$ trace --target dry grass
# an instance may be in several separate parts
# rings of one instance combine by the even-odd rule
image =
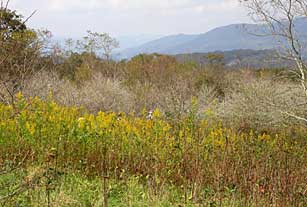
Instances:
[[[281,127],[291,126],[291,124],[297,124],[299,120],[289,117],[286,113],[296,114],[304,117],[307,113],[305,106],[306,99],[302,93],[302,91],[296,84],[287,81],[277,82],[270,80],[253,80],[247,83],[242,83],[233,91],[226,96],[225,100],[218,105],[218,116],[227,123],[239,124],[239,127],[244,127],[248,130],[253,129],[277,129]]]
[[[31,97],[37,96],[44,99],[48,99],[51,93],[54,100],[63,105],[84,107],[92,112],[105,111],[119,111],[128,112],[132,111],[134,103],[133,96],[129,91],[122,86],[121,82],[115,79],[107,78],[103,77],[100,73],[95,74],[90,80],[86,81],[82,84],[78,85],[68,80],[60,79],[56,74],[52,73],[43,72],[37,74],[27,81],[23,90],[23,92],[27,97]]]
[[[135,112],[140,115],[144,109],[149,110],[153,110],[158,107],[164,114],[174,116],[182,115],[191,111],[191,99],[196,98],[198,102],[198,115],[208,117],[209,110],[211,118],[216,118],[223,121],[224,125],[229,125],[238,129],[247,131],[252,129],[261,131],[277,129],[282,126],[283,127],[299,124],[298,120],[288,115],[290,114],[303,117],[307,114],[304,94],[297,83],[285,80],[280,80],[276,81],[266,74],[265,78],[257,77],[253,71],[246,70],[238,71],[224,71],[220,74],[215,74],[210,70],[206,70],[198,73],[202,76],[196,76],[194,71],[186,74],[172,75],[164,82],[157,83],[149,81],[138,81],[128,86],[122,76],[121,81],[117,79],[104,76],[102,73],[95,72],[92,78],[79,84],[71,81],[59,78],[57,74],[50,72],[41,72],[30,78],[25,81],[25,87],[21,89],[27,97],[36,96],[46,100],[52,95],[54,100],[63,105],[76,106],[80,106],[84,107],[91,112],[105,111],[126,112]]]

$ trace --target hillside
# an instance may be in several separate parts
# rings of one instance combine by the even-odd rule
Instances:
[[[239,67],[258,68],[277,68],[284,67],[290,63],[280,60],[275,50],[258,50],[242,49],[239,50],[223,51],[216,51],[213,53],[222,54],[224,57],[224,62],[226,66],[230,67],[234,67],[241,66]],[[187,62],[191,61],[197,63],[201,65],[207,64],[206,57],[209,53],[194,53],[190,54],[181,54],[175,55],[176,59],[181,62]]]
[[[226,26],[216,28],[206,33],[201,34],[189,35],[184,34],[168,36],[149,42],[137,47],[124,50],[120,53],[122,58],[130,58],[141,53],[158,53],[174,55],[176,54],[203,53],[215,51],[225,51],[245,49],[246,50],[259,50],[276,49],[278,46],[278,42],[277,37],[256,35],[257,34],[265,34],[267,30],[266,26],[254,24],[233,24]],[[307,31],[307,23],[306,18],[298,18],[295,22],[296,28],[300,38],[304,40],[307,39],[306,33]]]
[[[188,43],[197,38],[198,38],[198,35],[194,35],[178,34],[179,35],[175,35],[163,37],[146,43],[140,46],[123,50],[119,55],[123,58],[130,58],[138,54],[143,53],[152,53],[156,52],[157,53],[165,53],[167,54],[171,53],[169,51],[173,48],[179,47],[183,44]]]

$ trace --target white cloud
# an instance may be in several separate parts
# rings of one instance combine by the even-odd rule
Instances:
[[[88,29],[102,32],[108,32],[112,34],[130,34],[149,33],[162,34],[185,33],[200,33],[217,26],[238,22],[246,21],[247,20],[245,11],[241,8],[237,0],[11,0],[11,5],[26,15],[30,14],[34,10],[38,10],[37,14],[30,20],[30,25],[34,27],[43,27],[52,30],[55,34],[62,35],[79,35]]]
[[[241,6],[240,5],[239,1],[233,0],[223,0],[225,1],[213,2],[209,2],[206,4],[199,4],[194,7],[196,11],[200,12],[204,12],[213,11],[217,12],[230,10],[237,9]]]
[[[212,8],[219,8],[222,6],[227,6],[231,4],[237,5],[237,0],[43,0],[13,0],[11,4],[19,8],[24,7],[36,7],[39,9],[49,10],[70,11],[76,9],[80,10],[95,9],[115,9],[119,10],[134,9],[164,9],[185,8],[198,6]]]

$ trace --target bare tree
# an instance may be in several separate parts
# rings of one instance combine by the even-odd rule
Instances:
[[[304,60],[304,53],[307,49],[305,43],[306,37],[298,29],[296,22],[300,17],[302,21],[307,21],[307,0],[239,0],[242,4],[248,8],[252,20],[267,27],[265,29],[261,35],[270,35],[275,37],[276,43],[279,43],[278,52],[280,57],[293,62],[295,66],[291,70],[295,77],[300,83],[306,98],[307,96],[307,66]],[[282,112],[285,114],[307,122],[307,119],[288,112]]]
[[[83,50],[84,50],[91,54],[95,54],[97,55],[102,54],[104,58],[108,61],[112,58],[111,57],[113,50],[119,47],[119,45],[118,41],[110,36],[109,34],[105,33],[101,33],[89,31],[87,31],[87,36],[85,36],[81,42],[79,40],[79,44]]]

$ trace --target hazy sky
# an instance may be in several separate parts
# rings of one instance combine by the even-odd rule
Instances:
[[[107,32],[115,36],[143,34],[159,34],[164,35],[182,33],[203,33],[218,26],[249,21],[245,10],[238,2],[238,0],[11,0],[11,7],[18,10],[25,16],[29,15],[34,10],[38,10],[34,17],[29,20],[29,26],[36,28],[46,28],[53,32],[56,36],[73,37],[78,37],[83,35],[86,30],[90,30],[100,32]]]

